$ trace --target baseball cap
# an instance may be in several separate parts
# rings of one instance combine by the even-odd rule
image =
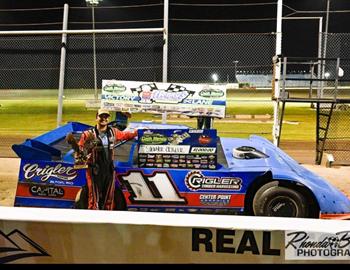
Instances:
[[[97,115],[98,113],[98,117],[99,116],[103,114],[106,114],[110,116],[110,114],[108,110],[104,109],[99,109]]]

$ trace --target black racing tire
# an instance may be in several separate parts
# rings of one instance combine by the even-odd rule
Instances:
[[[253,209],[254,215],[259,216],[270,216],[285,217],[289,217],[308,218],[308,206],[307,201],[304,195],[294,189],[285,187],[279,186],[277,181],[273,181],[262,186],[256,193],[253,200]]]

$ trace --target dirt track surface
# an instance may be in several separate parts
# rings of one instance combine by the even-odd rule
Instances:
[[[18,174],[20,162],[20,158],[4,158],[0,159],[0,205],[3,206],[13,206],[15,195],[17,184]]]
[[[17,135],[15,136],[8,136],[0,135],[0,158],[14,157],[14,158],[18,156],[14,153],[14,152],[11,147],[14,144],[20,144],[24,142],[28,137],[26,136]],[[1,168],[0,170],[0,174],[2,172]],[[1,178],[0,180],[1,182]]]
[[[18,172],[20,163],[20,158],[0,158],[0,206],[13,206],[17,183]],[[321,176],[327,180],[340,190],[350,198],[350,166],[344,167],[337,167],[327,168],[321,165],[303,164],[303,166]],[[298,152],[294,153],[291,149],[290,151],[285,151],[295,158],[299,155],[303,158],[303,154],[302,150],[294,150]],[[304,156],[305,160],[309,159],[306,154]],[[308,151],[304,149],[304,154]],[[313,163],[313,156],[311,159]]]

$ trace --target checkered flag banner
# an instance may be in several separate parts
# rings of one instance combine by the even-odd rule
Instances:
[[[132,92],[141,92],[145,90],[153,91],[154,90],[158,89],[157,85],[154,83],[146,83],[139,86],[140,87],[130,88]]]
[[[186,89],[186,87],[179,85],[174,84],[170,84],[167,90],[171,90],[172,92],[185,91]]]
[[[186,89],[191,97],[192,96],[195,94],[195,91],[191,90],[187,90],[187,89],[188,88],[182,85],[172,84],[171,83],[167,89],[167,91],[172,92],[177,92],[186,91]]]

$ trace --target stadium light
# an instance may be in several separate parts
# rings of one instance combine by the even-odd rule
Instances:
[[[88,5],[92,5],[97,6],[99,3],[100,2],[104,1],[102,0],[85,0],[85,1]]]
[[[339,68],[338,75],[339,77],[343,77],[344,75],[344,71],[340,66]]]
[[[211,75],[211,77],[215,84],[217,82],[219,77],[218,78],[218,74],[215,73]]]
[[[340,66],[338,72],[338,77],[343,77],[344,75],[344,71]],[[326,73],[325,71],[325,75],[324,75],[327,80],[331,75],[331,73],[327,71]]]
[[[98,99],[97,84],[97,79],[96,60],[96,46],[95,37],[95,33],[93,33],[93,55],[94,73],[94,96],[96,101]],[[101,2],[104,0],[85,0],[87,5],[87,6],[91,6],[92,12],[92,27],[94,31],[95,29],[95,16],[94,7],[98,5],[100,1]]]

